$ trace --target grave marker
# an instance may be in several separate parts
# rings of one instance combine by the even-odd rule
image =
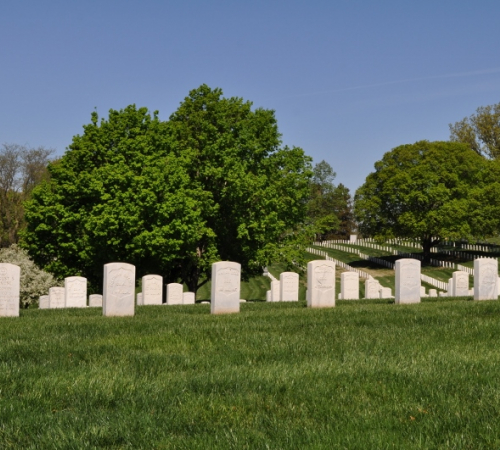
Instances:
[[[359,277],[358,273],[354,272],[343,272],[341,275],[341,298],[344,300],[359,300]]]
[[[280,298],[282,302],[298,301],[299,287],[299,274],[292,272],[282,272],[280,275]]]
[[[307,289],[306,294],[307,306],[314,308],[335,307],[335,264],[333,261],[323,260],[308,261],[307,268]]]
[[[240,309],[240,292],[241,266],[238,262],[222,261],[212,264],[212,271],[211,306],[211,314],[239,313]]]
[[[453,295],[457,297],[464,297],[469,296],[469,274],[464,271],[455,271],[452,278],[453,284]]]
[[[102,295],[98,294],[93,294],[89,296],[89,307],[102,307],[103,303],[103,300]]]
[[[167,287],[166,300],[167,305],[183,305],[183,285],[179,283],[170,283],[165,286]]]
[[[498,281],[498,262],[496,259],[488,258],[474,259],[474,300],[483,300],[498,299],[498,289],[497,285]]]
[[[143,305],[161,305],[163,301],[163,278],[162,276],[151,274],[153,275],[147,275],[142,278]]]
[[[48,309],[49,307],[49,295],[43,295],[39,297],[39,309]]]
[[[195,293],[193,292],[184,292],[183,295],[183,299],[182,303],[185,305],[188,305],[195,304]]]
[[[119,263],[111,263],[104,265],[103,300],[103,316],[134,316],[135,312],[135,266],[127,263]]]
[[[420,303],[420,269],[421,265],[419,260],[408,258],[404,258],[396,261],[395,266],[396,275],[395,280],[396,287],[395,298],[395,303],[398,304]]]
[[[60,308],[64,308],[65,306],[65,288],[63,287],[51,287],[49,290],[49,308],[51,309]]]
[[[0,317],[15,317],[19,316],[20,290],[20,267],[16,265],[8,263],[0,263]]]
[[[69,277],[65,278],[64,282],[65,294],[65,307],[69,307],[84,308],[87,306],[87,279],[84,277],[74,276],[76,277]]]

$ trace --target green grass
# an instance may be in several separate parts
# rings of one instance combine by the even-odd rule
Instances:
[[[308,310],[303,303],[243,303],[240,315],[210,316],[208,305],[139,307],[134,318],[103,318],[99,309],[73,310],[22,310],[20,318],[0,318],[0,449],[90,449],[94,448],[131,449],[264,448],[279,449],[331,448],[382,449],[420,449],[437,448],[476,449],[500,447],[500,397],[498,337],[500,333],[500,301],[476,302],[454,299],[428,299],[419,305],[394,305],[387,301],[338,301],[336,309]]]

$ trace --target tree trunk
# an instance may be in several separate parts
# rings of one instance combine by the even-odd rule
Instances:
[[[431,249],[438,244],[439,244],[440,240],[439,238],[434,238],[431,236],[425,236],[421,238],[421,240],[423,251],[423,261],[422,259],[423,264],[430,264],[431,256],[432,256]]]

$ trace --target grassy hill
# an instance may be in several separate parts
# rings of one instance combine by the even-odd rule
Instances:
[[[209,305],[139,307],[134,318],[104,318],[99,309],[73,310],[22,310],[20,318],[0,318],[0,449],[170,448],[181,449],[233,448],[237,449],[370,448],[500,448],[500,397],[498,337],[500,333],[500,301],[479,302],[440,298],[413,305],[395,305],[386,300],[338,301],[336,309],[308,310],[303,303],[245,303],[237,315],[210,316]]]

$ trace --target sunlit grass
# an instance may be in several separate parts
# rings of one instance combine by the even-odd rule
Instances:
[[[395,305],[389,300],[339,301],[334,309],[310,310],[303,303],[243,303],[240,315],[210,316],[209,305],[139,307],[134,318],[104,318],[99,309],[76,310],[26,310],[18,318],[0,318],[0,448],[28,449],[51,448],[329,448],[498,448],[500,444],[500,393],[498,337],[500,333],[500,302],[476,302],[453,299],[427,299],[419,305]]]

